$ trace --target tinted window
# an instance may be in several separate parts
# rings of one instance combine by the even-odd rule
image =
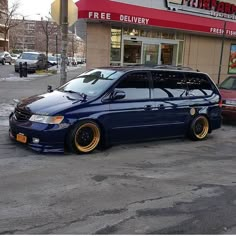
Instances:
[[[81,93],[83,93],[89,96],[96,96],[100,95],[113,84],[115,80],[119,78],[123,73],[123,72],[112,70],[98,69],[94,69],[96,70],[91,70],[86,72],[82,74],[77,78],[73,80],[70,81],[64,85],[58,88],[59,91]]]
[[[211,95],[214,90],[214,87],[211,82],[209,78],[205,74],[193,73],[186,73],[185,76],[186,76],[186,80],[189,91],[189,96],[202,96]]]
[[[125,92],[126,94],[125,98],[123,99],[129,99],[127,100],[134,99],[148,99],[149,97],[149,83],[148,74],[145,72],[135,72],[137,73],[132,73],[125,76],[122,80],[116,87],[117,88]]]
[[[236,90],[236,77],[230,77],[228,78],[220,84],[219,88],[223,89]]]
[[[152,74],[154,90],[154,98],[177,98],[187,96],[187,89],[183,73],[179,72],[158,71],[153,71]]]

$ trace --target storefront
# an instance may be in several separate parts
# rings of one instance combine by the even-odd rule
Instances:
[[[77,3],[78,9],[78,27],[82,21],[85,26],[83,30],[79,26],[77,32],[79,33],[85,30],[87,67],[89,68],[99,66],[149,64],[147,65],[167,64],[188,66],[208,73],[217,82],[219,71],[221,55],[222,51],[221,79],[225,78],[229,73],[235,73],[231,66],[234,66],[234,50],[236,42],[236,6],[233,1],[199,0],[147,0],[143,1],[135,0],[81,0]]]

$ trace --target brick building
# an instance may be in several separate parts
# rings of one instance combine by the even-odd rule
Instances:
[[[52,21],[42,20],[38,21],[34,20],[28,20],[22,19],[24,20],[14,20],[17,22],[17,26],[11,29],[9,34],[10,48],[11,51],[20,51],[18,52],[27,51],[38,51],[46,53],[48,51],[49,54],[53,54],[60,53],[61,49],[61,32],[60,28],[56,23]],[[84,55],[84,49],[85,45],[83,40],[70,31],[68,37],[68,56],[78,55],[76,56]]]

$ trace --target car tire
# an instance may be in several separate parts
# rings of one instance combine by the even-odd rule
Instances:
[[[5,59],[2,60],[2,65],[5,65]]]
[[[99,146],[101,139],[101,132],[100,128],[98,124],[92,121],[82,121],[75,125],[70,131],[67,137],[66,143],[70,151],[77,153],[83,154],[87,154],[92,152]]]
[[[202,140],[206,139],[209,132],[209,122],[207,118],[208,117],[202,116],[204,115],[200,115],[193,119],[193,121],[191,123],[189,131],[189,137],[193,140],[199,141]]]

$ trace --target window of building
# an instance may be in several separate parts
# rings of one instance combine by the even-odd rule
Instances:
[[[121,82],[117,85],[117,88],[125,92],[126,93],[125,100],[148,99],[149,97],[149,83],[148,74],[145,72],[137,72],[129,74],[123,78]]]
[[[111,31],[111,62],[120,61],[121,59],[121,31],[122,33],[121,29],[116,28],[112,28]]]

